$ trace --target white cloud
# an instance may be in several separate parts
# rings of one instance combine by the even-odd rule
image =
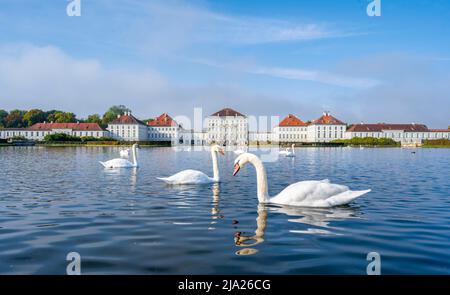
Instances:
[[[248,114],[263,115],[285,114],[287,108],[291,110],[300,105],[313,116],[321,110],[316,106],[300,103],[293,103],[288,100],[278,96],[274,98],[267,95],[254,93],[237,85],[206,83],[196,86],[185,87],[178,84],[173,84],[156,71],[148,69],[144,70],[123,70],[109,69],[95,59],[77,59],[67,54],[60,49],[52,46],[38,47],[30,45],[12,45],[0,47],[0,108],[8,110],[17,108],[21,109],[40,108],[45,110],[58,109],[74,112],[81,117],[94,113],[102,113],[110,106],[116,104],[124,104],[131,108],[139,117],[145,118],[167,112],[173,115],[182,115],[191,116],[194,107],[203,107],[205,116],[226,106],[236,108]]]
[[[294,80],[318,82],[330,85],[337,86],[360,89],[369,88],[373,87],[381,83],[380,81],[368,78],[360,78],[318,71],[292,68],[270,67],[255,65],[250,65],[227,63],[219,62],[206,59],[188,59],[192,62],[219,68],[223,68],[248,73],[260,75],[264,75],[278,78]]]
[[[73,111],[77,111],[85,114],[95,111],[103,111],[108,105],[117,104],[139,104],[139,101],[149,99],[154,94],[165,88],[167,83],[163,77],[155,71],[147,70],[125,70],[107,69],[96,60],[82,59],[76,59],[67,55],[59,49],[51,46],[43,47],[36,47],[27,45],[0,47],[0,99],[2,107],[8,109],[20,107],[26,108],[39,107],[47,109],[60,108]]]
[[[114,19],[122,21],[123,25],[114,29],[124,32],[119,35],[126,37],[128,43],[133,42],[137,47],[146,52],[155,52],[164,53],[171,50],[184,48],[194,44],[250,45],[283,42],[296,42],[321,39],[345,37],[362,34],[354,30],[345,30],[339,29],[326,23],[318,23],[294,20],[286,20],[271,18],[256,17],[249,15],[232,15],[223,14],[212,11],[206,6],[195,5],[185,1],[164,1],[138,2],[109,1],[102,4],[103,10],[106,4],[107,10],[102,13],[114,15]],[[133,18],[128,17],[133,14]]]

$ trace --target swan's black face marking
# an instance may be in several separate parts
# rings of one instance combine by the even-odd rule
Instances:
[[[238,164],[237,162],[234,166],[233,176],[234,176],[239,172],[240,168],[239,162]]]

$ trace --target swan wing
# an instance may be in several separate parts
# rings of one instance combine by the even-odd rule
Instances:
[[[343,185],[333,184],[326,180],[322,181],[303,181],[292,184],[287,187],[277,195],[270,200],[270,202],[286,205],[310,207],[330,207],[345,204],[362,195],[369,191],[350,191],[348,187]]]
[[[194,170],[188,169],[190,170],[184,170],[177,173],[169,177],[161,178],[157,178],[169,184],[195,184],[210,183],[214,181],[213,179],[209,177],[204,173],[200,171]]]
[[[115,159],[114,159],[104,162],[99,162],[106,168],[122,168],[133,167],[133,164],[129,161],[125,159],[119,158]]]

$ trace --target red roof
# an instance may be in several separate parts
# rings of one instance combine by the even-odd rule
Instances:
[[[405,132],[425,132],[429,131],[429,130],[426,125],[420,124],[393,124],[380,123],[376,124],[356,124],[347,130],[347,132],[381,132],[384,130],[402,130]]]
[[[36,123],[28,128],[28,130],[42,130],[63,129],[70,129],[78,131],[103,131],[103,129],[96,123]]]
[[[211,116],[241,116],[245,117],[244,115],[230,108],[225,108],[221,110],[212,114]]]
[[[290,114],[282,120],[279,125],[280,126],[306,126],[308,125],[294,115],[292,114]]]
[[[313,121],[312,120],[312,124],[325,125],[345,125],[345,123],[332,116],[327,112],[325,112],[321,117]]]
[[[450,129],[429,129],[430,132],[450,132]]]
[[[146,125],[146,124],[130,114],[124,114],[126,115],[122,115],[111,122],[109,123],[112,124],[139,124]]]
[[[166,113],[164,113],[158,117],[154,120],[147,123],[150,126],[168,126],[168,127],[172,126],[176,126],[178,124]]]

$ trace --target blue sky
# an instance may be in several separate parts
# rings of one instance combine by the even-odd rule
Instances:
[[[82,117],[92,113],[101,113],[112,104],[126,104],[138,117],[147,118],[167,112],[173,115],[192,115],[194,107],[203,107],[205,115],[228,105],[251,115],[285,115],[292,112],[305,120],[316,119],[325,109],[346,122],[421,122],[433,127],[447,127],[450,122],[450,1],[421,1],[381,0],[381,17],[369,17],[365,12],[370,0],[274,1],[249,0],[181,1],[81,0],[81,17],[68,17],[66,11],[67,1],[0,0],[0,108],[8,109],[36,107],[46,109],[57,108],[75,112]]]

